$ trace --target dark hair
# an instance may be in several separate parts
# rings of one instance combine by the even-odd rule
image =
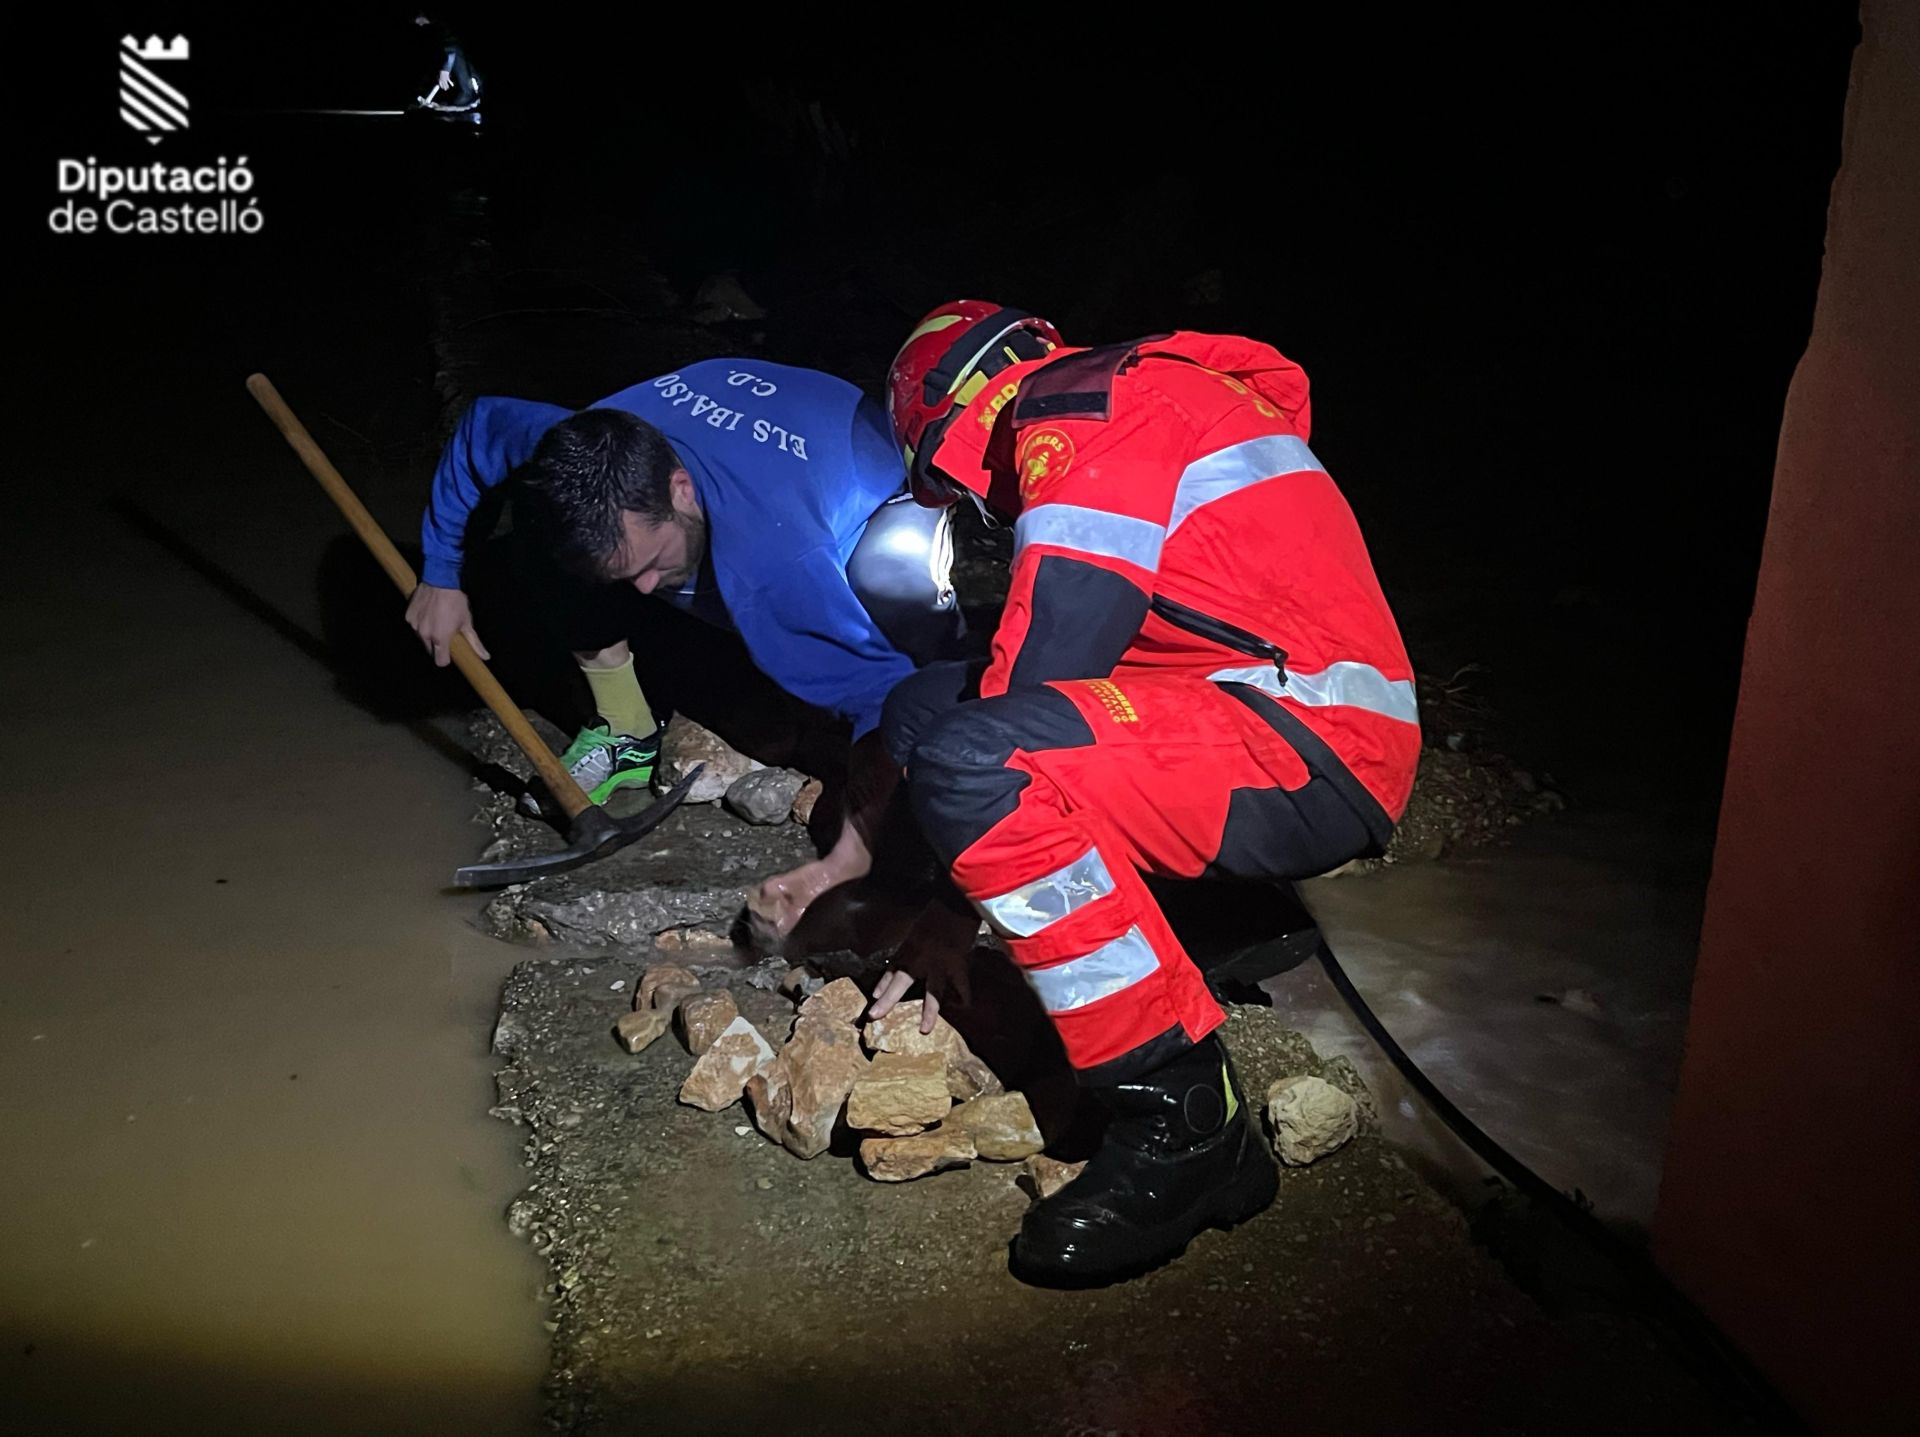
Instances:
[[[560,422],[546,433],[519,474],[520,506],[530,536],[570,571],[604,581],[625,540],[623,514],[632,511],[651,523],[667,522],[674,516],[670,477],[682,465],[670,444],[657,428],[622,410],[586,409]]]

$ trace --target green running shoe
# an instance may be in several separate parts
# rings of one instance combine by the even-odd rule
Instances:
[[[604,803],[612,794],[626,787],[643,787],[650,783],[659,752],[661,731],[657,729],[644,739],[614,732],[604,723],[581,730],[559,759],[562,764],[595,804]],[[522,797],[521,810],[536,816],[544,810],[541,801],[530,793]]]

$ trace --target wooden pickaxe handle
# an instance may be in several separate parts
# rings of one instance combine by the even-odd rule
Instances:
[[[403,595],[411,596],[418,584],[417,575],[265,375],[256,373],[246,380],[247,388]],[[569,820],[591,806],[591,800],[558,760],[483,661],[460,634],[453,635],[450,646],[453,661],[528,758]]]

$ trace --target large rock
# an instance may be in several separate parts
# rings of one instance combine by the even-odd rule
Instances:
[[[949,1058],[946,1071],[949,1092],[956,1102],[964,1103],[981,1096],[999,1094],[1004,1091],[1001,1081],[978,1056],[968,1052],[962,1059],[956,1060]]]
[[[799,1010],[802,1015],[820,1017],[849,1025],[855,1024],[868,1005],[868,997],[851,978],[841,977],[828,982],[816,992],[805,998]]]
[[[976,1154],[970,1136],[958,1130],[943,1127],[913,1136],[868,1138],[860,1143],[860,1158],[869,1176],[879,1181],[905,1181],[945,1169],[967,1165]]]
[[[979,1096],[1002,1091],[1002,1085],[985,1063],[972,1053],[962,1036],[943,1018],[937,1018],[932,1033],[923,1034],[919,1030],[924,1008],[920,999],[899,1003],[883,1017],[869,1022],[863,1031],[867,1046],[875,1052],[911,1055],[938,1054],[946,1061],[950,1095],[959,1102]]]
[[[667,1009],[649,1009],[626,1013],[615,1024],[615,1035],[627,1052],[633,1055],[642,1052],[668,1030],[672,1015]]]
[[[701,985],[697,977],[688,968],[676,963],[657,963],[644,968],[636,989],[635,1006],[637,1011],[661,1006],[669,1010],[688,994],[686,990],[699,991]],[[660,992],[663,987],[671,987],[683,990],[670,1002],[660,1002]]]
[[[1340,1148],[1358,1133],[1359,1111],[1353,1098],[1319,1077],[1303,1076],[1275,1081],[1267,1091],[1267,1114],[1272,1129],[1275,1151],[1283,1163],[1302,1167]]]
[[[1353,1099],[1356,1105],[1358,1130],[1363,1133],[1379,1128],[1378,1115],[1372,1096],[1351,1059],[1345,1054],[1322,1060],[1316,1075]]]
[[[871,1020],[865,1025],[863,1037],[868,1047],[873,1051],[914,1055],[937,1053],[943,1056],[970,1052],[963,1038],[945,1019],[936,1019],[932,1033],[920,1033],[923,1005],[922,1000],[910,1000],[896,1004],[885,1016]]]
[[[971,1137],[979,1157],[993,1161],[1019,1161],[1040,1153],[1045,1144],[1026,1099],[1018,1092],[977,1097],[954,1108],[946,1121],[946,1126],[964,1131]]]
[[[1023,1174],[1036,1198],[1043,1199],[1051,1196],[1076,1178],[1087,1164],[1083,1161],[1070,1163],[1060,1161],[1042,1154],[1037,1154],[1028,1158],[1023,1165]]]
[[[696,803],[720,801],[738,779],[764,766],[733,749],[715,734],[683,716],[676,715],[668,724],[656,763],[653,782],[657,791],[664,792],[675,784],[697,765],[706,765],[688,794],[688,801]]]
[[[788,769],[762,768],[743,775],[728,788],[725,795],[725,806],[737,816],[751,823],[765,825],[781,824],[787,820],[797,795],[806,782],[805,776]]]
[[[636,948],[650,944],[664,930],[698,924],[728,925],[739,908],[739,888],[706,880],[651,882],[620,871],[618,857],[576,873],[566,874],[503,893],[491,900],[483,911],[483,922],[494,936],[513,941],[547,941],[590,947]]]
[[[943,1120],[952,1105],[947,1085],[945,1056],[939,1052],[913,1055],[882,1052],[875,1058],[866,1075],[853,1085],[847,1102],[848,1125],[862,1131],[898,1136],[915,1134]]]
[[[731,992],[721,989],[709,992],[701,992],[688,997],[679,1005],[676,1017],[689,1052],[697,1056],[704,1054],[740,1015],[738,1006]]]
[[[761,1133],[775,1143],[785,1144],[791,1111],[792,1093],[784,1049],[779,1057],[749,1078],[744,1088],[744,1098],[755,1125]]]
[[[653,992],[653,1007],[672,1015],[685,1001],[701,996],[703,990],[700,985],[671,982],[660,985]]]
[[[741,907],[741,886],[761,874],[789,870],[817,856],[805,833],[791,824],[757,829],[703,805],[681,806],[647,839],[577,870],[510,887],[489,900],[481,914],[486,931],[499,938],[523,942],[541,930],[556,944],[618,951],[622,959],[708,962],[692,952],[672,954],[657,938],[669,930],[695,928],[723,934],[731,931]],[[512,852],[549,849],[556,840],[550,833],[536,839],[516,819]]]
[[[853,1027],[818,1017],[803,1015],[795,1020],[792,1036],[779,1056],[790,1095],[781,1141],[794,1155],[811,1159],[828,1148],[836,1122],[852,1089],[869,1068]]]
[[[752,1022],[778,1051],[790,1034],[795,1015],[789,1004],[772,990],[777,978],[777,964],[773,971],[744,972],[739,975],[741,980],[728,989],[735,999],[740,1013]]]
[[[679,1095],[680,1101],[707,1111],[718,1111],[739,1100],[748,1080],[776,1059],[773,1048],[745,1017],[737,1017],[699,1058],[683,1084]]]

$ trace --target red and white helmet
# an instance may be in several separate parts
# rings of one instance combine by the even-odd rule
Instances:
[[[937,307],[916,326],[893,360],[888,379],[888,411],[905,460],[911,491],[920,504],[942,508],[957,500],[960,491],[932,465],[947,427],[996,375],[1017,364],[1043,358],[1063,342],[1053,324],[1023,311],[976,300],[959,300]]]

